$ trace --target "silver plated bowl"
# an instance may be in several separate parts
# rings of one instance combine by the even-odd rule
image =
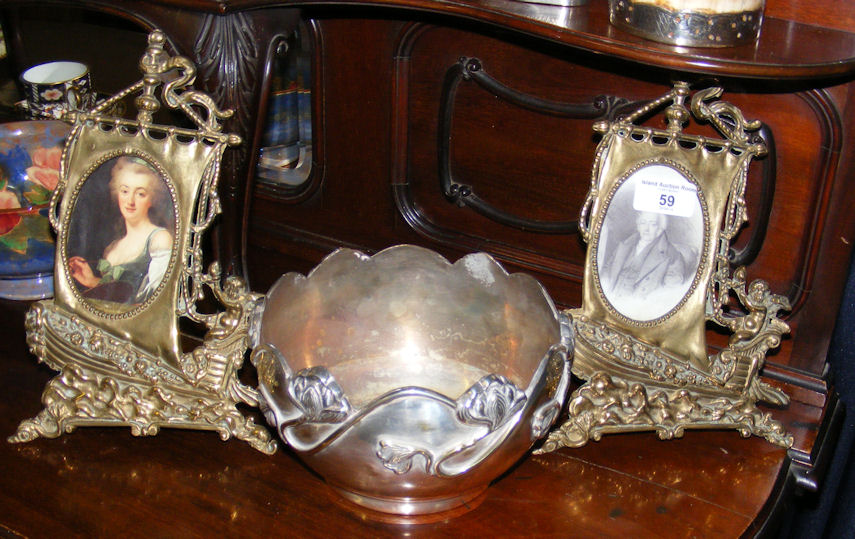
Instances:
[[[347,500],[373,510],[402,515],[420,515],[455,509],[478,496],[548,431],[562,406],[569,382],[573,338],[569,320],[558,312],[541,285],[527,274],[508,274],[490,256],[478,252],[451,264],[433,251],[403,244],[370,256],[344,248],[331,254],[307,276],[292,273],[282,276],[268,293],[254,335],[252,360],[258,369],[262,411],[284,441]]]

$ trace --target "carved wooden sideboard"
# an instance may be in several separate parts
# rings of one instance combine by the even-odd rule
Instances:
[[[751,503],[729,501],[724,505],[747,520],[722,530],[727,535],[770,530],[791,498],[793,486],[816,491],[833,447],[842,412],[826,372],[826,358],[855,239],[853,132],[855,125],[855,32],[855,7],[830,1],[768,0],[765,24],[756,45],[717,49],[680,49],[635,38],[609,25],[606,0],[571,9],[503,0],[401,0],[320,2],[166,0],[149,2],[80,0],[53,2],[57,9],[104,13],[145,30],[157,27],[165,31],[174,49],[199,65],[199,86],[237,113],[226,129],[243,135],[246,145],[227,154],[221,183],[225,212],[216,237],[217,255],[231,271],[246,274],[255,290],[264,291],[283,271],[306,271],[337,246],[350,246],[370,253],[397,243],[415,243],[438,250],[453,260],[476,249],[492,253],[511,271],[525,271],[539,279],[562,308],[580,304],[585,245],[577,234],[575,221],[587,192],[596,142],[591,126],[596,118],[616,116],[627,106],[663,95],[676,79],[701,87],[715,81],[726,89],[724,98],[740,107],[748,118],[761,120],[770,155],[752,165],[747,198],[750,222],[734,243],[733,259],[747,267],[749,279],[762,278],[792,302],[791,334],[767,363],[763,377],[792,396],[788,410],[772,410],[796,436],[791,451],[762,452],[767,476]],[[311,46],[312,160],[309,179],[295,186],[258,180],[255,169],[271,92],[272,66],[282,44],[298,25]],[[690,469],[685,452],[705,452],[721,440],[747,454],[764,446],[756,440],[733,440],[737,433],[689,433],[682,440],[652,443],[651,435],[633,435],[611,442],[577,453],[564,449],[548,463],[585,461],[596,469],[611,467],[606,455],[659,452],[664,468]],[[11,30],[32,16],[38,2],[18,0],[2,3],[4,20]],[[26,63],[25,36],[12,34],[9,47],[19,64]],[[643,470],[616,464],[612,471],[658,482]],[[725,345],[727,337],[710,328],[707,338],[713,348]],[[739,465],[722,454],[720,467]],[[708,126],[694,127],[700,134],[714,134]],[[643,534],[642,524],[627,533]]]

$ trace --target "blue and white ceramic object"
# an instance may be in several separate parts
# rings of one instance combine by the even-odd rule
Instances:
[[[60,119],[71,110],[85,110],[91,108],[95,101],[95,94],[92,89],[91,77],[87,65],[78,62],[68,61],[55,61],[34,66],[26,70],[20,77],[25,91],[28,111],[32,119]]]
[[[63,145],[71,126],[59,121],[24,121],[0,124],[0,298],[23,300],[39,299],[52,296],[55,242],[48,218],[49,201],[59,179],[59,166]]]

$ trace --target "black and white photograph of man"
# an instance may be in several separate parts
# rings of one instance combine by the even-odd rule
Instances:
[[[693,199],[684,197],[682,201],[694,207],[682,211],[686,216],[670,214],[660,211],[640,211],[634,207],[633,200],[637,185],[646,174],[636,174],[627,179],[619,188],[607,209],[598,241],[597,270],[603,294],[611,305],[620,313],[633,320],[648,321],[661,317],[676,307],[689,290],[699,265],[703,242],[702,212],[696,194]],[[680,179],[690,185],[684,177]]]

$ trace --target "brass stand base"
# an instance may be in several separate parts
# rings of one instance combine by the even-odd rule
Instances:
[[[781,447],[791,447],[794,438],[786,432],[783,425],[758,409],[753,399],[744,396],[706,395],[688,389],[659,387],[650,383],[631,382],[599,371],[571,395],[568,408],[569,419],[557,429],[551,432],[545,443],[536,453],[547,453],[563,447],[581,447],[590,440],[599,441],[603,434],[628,432],[655,431],[664,440],[683,437],[685,429],[735,429],[744,437],[755,435]]]
[[[579,310],[571,310],[576,338],[573,374],[586,382],[572,393],[568,401],[567,420],[550,434],[538,453],[546,453],[562,447],[581,447],[590,440],[599,441],[604,434],[631,432],[654,431],[664,440],[682,437],[686,429],[735,429],[744,437],[756,435],[785,448],[791,447],[794,440],[781,423],[757,408],[757,402],[764,401],[781,407],[789,403],[788,395],[759,379],[759,370],[768,349],[777,345],[788,328],[777,316],[777,296],[757,295],[766,299],[763,310],[747,301],[749,314],[743,318],[754,322],[749,332],[742,327],[748,325],[742,317],[732,323],[738,331],[727,348],[710,357],[711,373],[707,373],[658,348],[652,347],[624,331],[588,318]],[[753,290],[766,290],[764,282]]]
[[[163,389],[138,380],[129,383],[79,366],[66,365],[60,374],[49,382],[42,395],[43,410],[34,418],[22,421],[14,435],[7,438],[10,443],[29,442],[39,437],[56,438],[65,433],[71,433],[79,426],[129,426],[134,436],[149,436],[158,434],[161,427],[216,431],[222,440],[228,440],[231,436],[247,442],[254,448],[266,454],[275,453],[277,445],[265,428],[255,425],[253,419],[244,417],[236,408],[237,402],[174,388]]]
[[[35,417],[22,422],[14,435],[7,439],[12,443],[27,442],[39,437],[55,438],[80,426],[129,426],[134,436],[156,435],[161,427],[216,431],[224,441],[234,436],[266,454],[273,454],[278,446],[266,429],[257,425],[237,409],[238,402],[257,407],[257,392],[238,381],[236,373],[242,363],[245,349],[248,309],[241,309],[237,318],[233,309],[221,314],[202,345],[182,358],[181,370],[143,351],[131,343],[87,322],[57,306],[51,299],[35,303],[27,314],[27,334],[30,350],[43,362],[61,373],[48,383],[42,395],[43,410]],[[246,306],[252,301],[246,293],[235,299]]]

